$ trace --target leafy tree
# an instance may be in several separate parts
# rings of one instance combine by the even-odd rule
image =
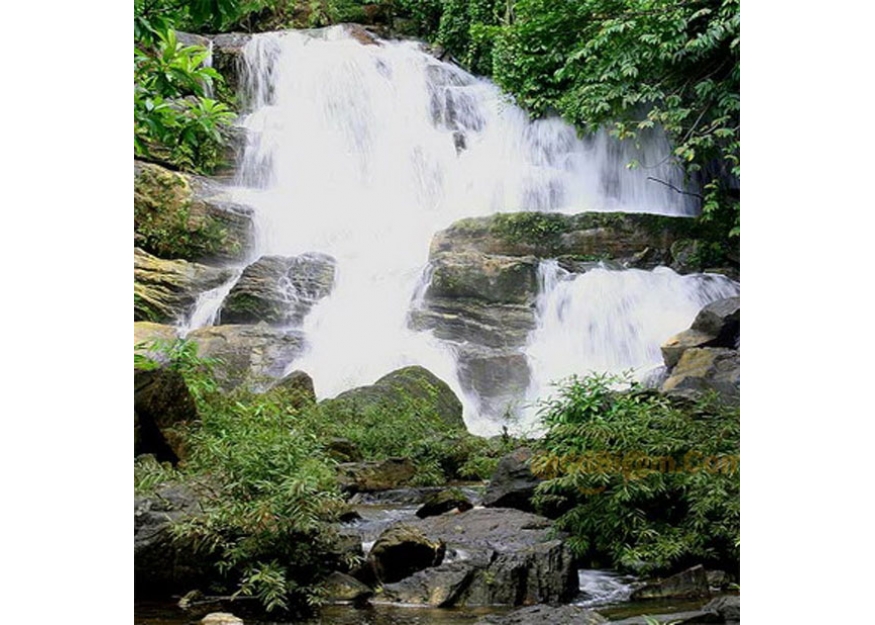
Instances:
[[[688,173],[703,185],[703,218],[721,221],[732,235],[739,235],[738,202],[734,190],[740,177],[740,102],[739,89],[740,21],[738,0],[584,0],[572,3],[556,3],[545,0],[519,0],[514,4],[513,19],[497,36],[494,68],[496,81],[519,98],[523,105],[537,115],[553,109],[583,130],[605,125],[620,139],[634,139],[651,127],[662,126],[674,143],[674,153],[666,156],[682,163]]]

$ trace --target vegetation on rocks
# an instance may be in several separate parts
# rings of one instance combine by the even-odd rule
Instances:
[[[562,511],[556,523],[572,535],[569,544],[582,561],[592,566],[613,567],[643,573],[664,572],[699,563],[730,571],[738,571],[740,535],[739,411],[706,394],[697,402],[673,399],[633,384],[628,390],[616,390],[623,380],[600,375],[583,379],[573,379],[560,388],[557,397],[544,404],[542,415],[548,431],[531,463],[533,473],[546,480],[536,488],[535,504],[543,508]]]
[[[135,463],[135,491],[145,494],[168,482],[195,483],[207,494],[200,502],[204,513],[173,524],[176,539],[212,557],[226,586],[223,590],[257,597],[266,610],[303,610],[321,601],[321,582],[331,571],[343,568],[338,551],[337,521],[346,508],[337,477],[337,460],[331,456],[332,443],[340,437],[355,446],[366,461],[401,455],[414,460],[417,484],[435,484],[459,477],[486,479],[508,446],[500,440],[490,441],[469,435],[461,425],[449,429],[445,417],[434,410],[435,402],[409,393],[407,401],[393,407],[377,402],[355,416],[345,407],[291,401],[285,390],[256,394],[242,387],[229,392],[220,389],[210,370],[219,363],[198,357],[196,343],[180,340],[162,345],[138,346],[134,370],[154,369],[157,365],[142,353],[163,351],[167,367],[182,374],[196,403],[198,420],[178,424],[173,434],[188,450],[175,469],[143,456]]]

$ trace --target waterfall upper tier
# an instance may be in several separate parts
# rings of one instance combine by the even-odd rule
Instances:
[[[436,267],[428,252],[459,220],[526,211],[552,216],[607,212],[642,213],[656,225],[612,239],[618,246],[605,255],[571,254],[563,269],[577,272],[567,264],[628,257],[629,249],[649,257],[636,260],[652,266],[666,261],[667,244],[656,216],[690,216],[697,210],[691,196],[673,191],[684,186],[682,171],[671,163],[671,148],[658,130],[645,137],[640,148],[599,132],[584,138],[559,118],[532,120],[493,84],[431,56],[415,41],[369,41],[367,46],[342,26],[314,31],[293,31],[253,35],[242,48],[241,101],[249,103],[240,123],[248,138],[237,168],[235,200],[253,207],[257,240],[249,257],[294,258],[306,253],[328,254],[336,263],[331,294],[313,303],[293,329],[306,337],[306,348],[286,369],[303,369],[313,376],[319,397],[329,397],[408,365],[422,365],[449,383],[464,402],[467,427],[480,434],[500,431],[500,423],[483,400],[483,389],[464,372],[478,369],[487,379],[510,375],[498,385],[518,403],[531,399],[531,381],[543,379],[543,361],[553,358],[534,347],[543,337],[545,280],[541,261],[562,255],[562,249],[592,243],[554,232],[548,219],[543,230],[510,232],[524,253],[514,262],[495,261],[495,267],[519,266],[529,278],[525,297],[516,303],[517,335],[497,361],[482,349],[495,347],[444,333],[417,321],[438,298],[430,288]],[[652,299],[661,307],[659,324],[651,329],[647,311],[638,311],[649,354],[665,339],[689,325],[691,304],[716,295],[699,293],[673,308],[670,294]],[[556,235],[557,247],[549,254],[523,260],[528,236],[540,243]],[[598,243],[609,224],[577,229]],[[581,319],[563,316],[564,332],[572,332]],[[662,289],[665,280],[655,279],[641,289]],[[572,359],[567,366],[583,371],[588,363]],[[626,167],[633,159],[651,168],[645,170]],[[617,271],[604,280],[629,281]],[[498,309],[487,307],[475,314],[494,315]],[[482,321],[461,317],[462,325]],[[651,366],[650,362],[626,362],[634,366]]]

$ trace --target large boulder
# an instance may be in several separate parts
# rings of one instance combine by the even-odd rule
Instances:
[[[532,451],[527,448],[520,448],[501,458],[483,496],[483,505],[487,507],[494,507],[513,508],[529,512],[534,512],[534,506],[532,500],[536,487],[542,480],[534,476],[530,468],[530,463],[532,456]]]
[[[396,582],[406,578],[418,571],[439,565],[444,558],[446,547],[442,541],[429,539],[421,529],[406,525],[396,525],[384,531],[374,544],[368,555],[368,561],[377,579],[383,584]]]
[[[462,416],[462,405],[458,398],[448,385],[422,366],[410,366],[392,372],[381,378],[372,385],[352,389],[344,392],[332,399],[325,400],[320,404],[327,414],[333,414],[340,418],[355,418],[355,415],[371,410],[396,411],[409,409],[419,412],[427,411],[438,418],[448,431],[465,431],[465,425]]]
[[[198,417],[197,407],[181,374],[175,370],[160,368],[149,370],[135,370],[135,392],[134,396],[135,428],[135,455],[146,454],[154,454],[159,461],[168,461],[174,463],[185,457],[186,453],[180,428],[195,421]]]
[[[459,514],[437,516],[409,522],[410,526],[417,528],[433,542],[440,541],[447,545],[447,554],[444,563],[413,574],[397,582],[383,585],[382,599],[400,603],[446,607],[456,606],[527,605],[568,601],[578,592],[578,580],[571,552],[564,543],[561,534],[553,535],[551,520],[517,510],[476,508]]]
[[[710,596],[710,590],[705,569],[702,565],[697,565],[667,578],[649,582],[644,586],[633,591],[631,598],[635,600],[650,599],[690,599]]]
[[[171,524],[202,513],[199,495],[189,487],[177,485],[166,485],[158,488],[152,495],[135,497],[134,574],[134,589],[137,596],[165,596],[171,593],[184,593],[199,585],[204,587],[214,578],[213,565],[208,556],[197,551],[193,543],[173,538],[170,530]]]
[[[416,474],[416,467],[409,458],[400,458],[396,457],[378,461],[358,462],[348,462],[339,464],[337,468],[338,474],[338,481],[343,491],[349,493],[381,491],[396,489],[411,484]]]
[[[662,385],[662,390],[671,395],[682,395],[711,391],[716,391],[726,403],[738,403],[740,396],[740,355],[737,350],[722,348],[691,348],[684,351],[678,362]]]
[[[662,351],[665,364],[669,369],[675,367],[685,351],[692,348],[716,347],[737,348],[740,342],[740,297],[732,297],[718,300],[710,303],[700,310],[690,328],[668,339],[662,346]]]
[[[670,248],[680,232],[690,227],[690,219],[642,214],[610,213],[584,213],[576,215],[564,215],[556,213],[522,212],[518,213],[502,213],[486,217],[462,219],[436,235],[431,246],[431,257],[444,253],[478,252],[491,255],[518,256],[534,256],[538,258],[553,258],[569,256],[584,260],[607,260],[627,261],[627,266],[652,267],[670,259]]]
[[[263,321],[275,325],[300,325],[315,303],[329,294],[334,282],[336,262],[331,256],[310,252],[296,257],[264,256],[245,268],[223,303],[219,318],[222,324],[243,324]]]
[[[224,388],[228,389],[245,384],[254,390],[265,390],[282,377],[288,364],[303,353],[305,346],[304,335],[299,331],[274,328],[262,323],[257,325],[223,325],[200,328],[191,332],[186,338],[198,343],[198,355],[202,358],[217,360],[214,369],[216,379]]]
[[[182,260],[165,260],[152,255],[138,248],[134,248],[134,321],[148,321],[160,323],[173,323],[181,320],[190,313],[201,293],[218,287],[230,279],[233,274],[231,270],[211,267]]]
[[[217,261],[238,261],[244,259],[253,239],[252,209],[232,201],[221,187],[206,178],[175,172],[155,164],[134,161],[134,244],[149,253],[164,258],[204,262]]]

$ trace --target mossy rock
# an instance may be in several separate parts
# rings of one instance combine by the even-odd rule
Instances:
[[[426,369],[420,366],[410,366],[395,371],[381,378],[372,385],[356,388],[342,393],[335,398],[323,401],[320,405],[326,413],[337,418],[354,419],[360,412],[381,411],[395,415],[405,413],[412,418],[420,418],[431,417],[440,422],[445,431],[465,431],[465,425],[462,416],[462,404],[449,386]]]
[[[457,254],[468,252],[508,256],[532,256],[538,258],[553,258],[565,256],[581,261],[626,260],[630,266],[649,267],[670,261],[670,249],[673,242],[687,234],[695,225],[690,218],[640,214],[612,213],[583,213],[575,215],[534,212],[502,213],[486,217],[470,218],[457,221],[434,237],[431,248],[432,260],[443,254]]]
[[[135,161],[134,170],[134,241],[136,246],[151,254],[162,258],[195,261],[238,261],[244,258],[253,238],[253,228],[250,209],[230,201],[222,195],[222,191],[206,179],[176,172],[155,164]]]
[[[222,307],[221,314],[221,324],[256,323],[262,321],[276,325],[299,325],[317,302],[329,294],[334,282],[336,261],[326,254],[310,253],[294,257],[264,256],[245,268],[240,278],[231,290]]]
[[[165,260],[152,255],[135,247],[134,254],[134,321],[148,321],[160,323],[174,323],[184,318],[192,309],[201,293],[219,286],[229,280],[232,274],[230,270],[211,267],[182,260]]]

